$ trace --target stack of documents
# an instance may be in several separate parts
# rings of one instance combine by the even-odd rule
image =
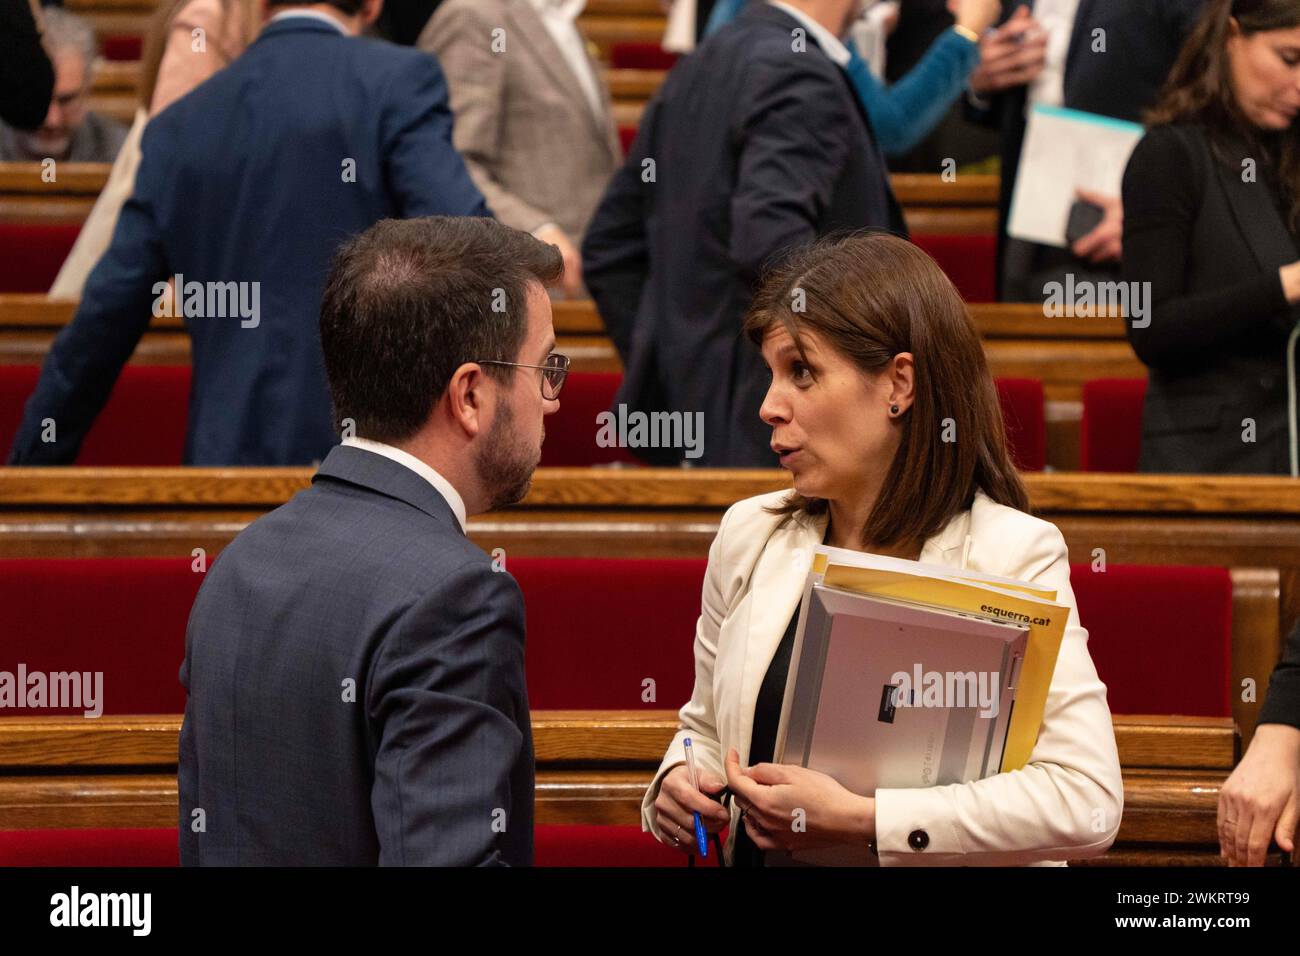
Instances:
[[[1036,739],[1070,608],[1055,602],[1056,592],[1005,578],[820,546],[805,586],[776,743],[775,760],[826,772],[851,791],[870,797],[878,789],[904,789],[967,782],[1025,766]],[[864,847],[768,855],[768,863],[871,864],[874,859]]]

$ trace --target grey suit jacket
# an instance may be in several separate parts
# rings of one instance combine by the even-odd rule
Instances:
[[[190,616],[181,679],[189,693],[179,747],[180,851],[183,865],[531,865],[533,856],[534,763],[524,670],[524,612],[518,584],[465,537],[443,496],[414,471],[366,450],[342,445],[331,450],[310,487],[239,534],[209,569]]]
[[[445,0],[423,30],[417,46],[437,56],[447,77],[455,121],[453,138],[476,184],[499,220],[529,233],[549,221],[559,224],[576,244],[580,241],[608,182],[622,158],[607,89],[602,85],[603,111],[594,113],[575,75],[529,0]],[[494,53],[495,30],[505,47]],[[598,81],[602,74],[593,62]]]

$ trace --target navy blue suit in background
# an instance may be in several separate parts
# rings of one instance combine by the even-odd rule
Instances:
[[[901,213],[892,193],[885,162],[846,74],[807,36],[805,48],[793,49],[799,22],[779,8],[755,2],[672,70],[659,94],[648,105],[625,165],[616,173],[588,229],[582,248],[585,281],[624,363],[625,377],[617,399],[632,411],[703,413],[703,453],[695,465],[744,467],[777,465],[769,446],[771,431],[758,416],[770,380],[757,348],[742,335],[742,321],[762,271],[784,253],[834,231],[874,227],[906,234]],[[682,462],[683,450],[636,448],[639,455],[662,465]],[[654,160],[654,182],[647,182],[645,160]]]
[[[11,465],[70,463],[151,318],[155,283],[181,273],[185,281],[261,283],[259,325],[244,328],[239,317],[186,317],[192,348],[193,381],[183,462],[196,465],[304,465],[322,460],[336,441],[319,339],[319,304],[331,259],[341,243],[381,219],[442,215],[491,215],[453,146],[446,84],[436,60],[422,52],[344,35],[316,18],[294,17],[272,22],[238,60],[155,117],[146,128],[135,192],[122,211],[110,248],[89,277],[75,320],[56,338],[13,444]],[[44,418],[55,419],[57,442],[41,442]],[[354,163],[355,182],[344,181]]]
[[[464,535],[450,506],[434,487],[406,466],[364,449],[341,445],[331,451],[308,489],[251,525],[226,547],[208,572],[190,615],[181,680],[188,692],[179,756],[180,853],[182,865],[531,865],[533,858],[534,762],[524,667],[524,606],[517,583]]]

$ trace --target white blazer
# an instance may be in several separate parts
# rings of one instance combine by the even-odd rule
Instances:
[[[1105,689],[1090,657],[1070,583],[1067,546],[1053,524],[997,503],[978,491],[972,505],[924,544],[919,561],[1011,577],[1051,588],[1070,611],[1038,738],[1025,768],[974,782],[915,789],[883,789],[876,791],[876,848],[881,865],[1005,865],[1054,862],[1103,854],[1116,837],[1123,805],[1123,783]],[[789,492],[779,492],[739,501],[727,511],[711,547],[695,641],[696,681],[692,697],[679,711],[679,729],[642,803],[643,828],[668,843],[657,825],[654,804],[664,774],[685,760],[681,741],[690,736],[698,765],[725,779],[725,754],[733,746],[746,766],[758,691],[789,621],[800,603],[807,567],[826,530],[828,516],[776,516],[764,510]],[[725,857],[731,860],[740,815],[734,803]],[[912,849],[908,836],[919,829],[929,836],[923,850]]]

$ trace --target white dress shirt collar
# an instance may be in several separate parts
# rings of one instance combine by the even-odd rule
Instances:
[[[528,0],[538,13],[545,13],[549,11],[561,12],[571,21],[575,21],[585,8],[587,0]]]
[[[846,68],[851,58],[851,54],[843,42],[824,26],[813,19],[807,13],[779,0],[769,0],[770,5],[785,12],[797,20],[806,28],[829,59],[842,68]]]
[[[267,23],[295,17],[312,18],[328,24],[335,28],[341,34],[348,35],[347,31],[341,23],[335,18],[326,13],[320,11],[304,9],[289,9],[276,14]]]
[[[461,529],[465,532],[467,519],[466,510],[462,497],[451,483],[426,463],[405,451],[387,444],[356,436],[343,439],[341,445],[359,448],[385,457],[410,469],[430,483],[445,499],[456,517]]]

